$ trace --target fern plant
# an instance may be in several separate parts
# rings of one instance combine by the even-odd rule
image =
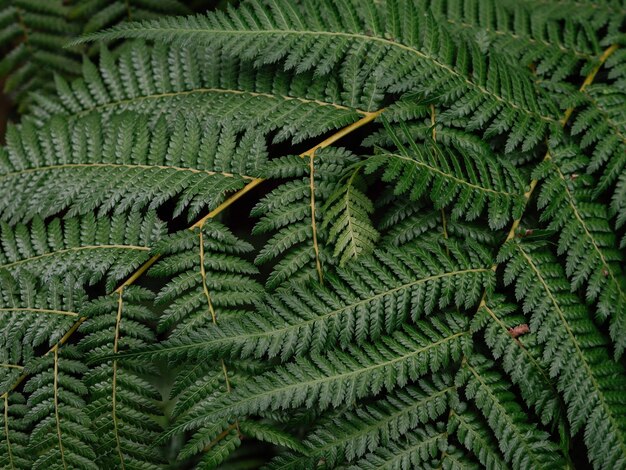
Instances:
[[[0,151],[0,467],[10,469],[178,469],[182,468],[267,469],[626,469],[626,277],[624,265],[626,238],[626,49],[626,4],[622,0],[580,1],[407,0],[79,1],[0,0],[0,73],[13,108]]]

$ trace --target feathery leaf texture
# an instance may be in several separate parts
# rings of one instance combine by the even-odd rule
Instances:
[[[624,0],[65,0],[0,0],[0,77],[8,100],[2,100],[0,171],[0,467],[68,469],[257,468],[274,469],[480,469],[551,470],[555,468],[626,469],[626,276],[625,48],[626,4]]]
[[[605,340],[590,319],[586,308],[570,290],[569,285],[562,268],[551,253],[543,249],[540,244],[525,244],[517,241],[508,243],[499,255],[501,260],[507,260],[505,278],[506,283],[515,282],[516,295],[523,303],[524,312],[530,316],[529,326],[536,334],[539,342],[543,347],[543,362],[548,363],[551,376],[558,378],[557,385],[567,406],[567,415],[573,435],[584,428],[584,435],[590,458],[597,468],[618,468],[625,465],[626,451],[626,408],[619,392],[626,386],[626,380],[622,366],[610,359]]]
[[[395,152],[384,151],[368,159],[365,165],[365,171],[370,173],[382,167],[384,171],[382,177],[384,181],[395,183],[394,194],[401,195],[408,193],[410,199],[417,200],[427,192],[437,209],[452,206],[452,218],[464,217],[469,220],[477,219],[487,205],[489,226],[494,229],[502,228],[512,218],[518,218],[523,208],[523,189],[520,176],[513,167],[500,162],[488,154],[459,153],[441,149],[433,142],[420,146],[409,138],[409,147],[404,146],[388,125],[387,129],[397,148]]]
[[[260,265],[273,262],[272,272],[268,278],[266,286],[271,289],[286,281],[296,278],[303,281],[315,279],[331,259],[330,249],[333,244],[337,248],[335,232],[343,222],[337,220],[337,211],[326,207],[334,201],[335,196],[334,192],[338,182],[351,165],[358,161],[357,157],[341,148],[330,147],[306,156],[287,156],[270,161],[261,172],[262,176],[269,179],[287,180],[260,200],[250,214],[260,219],[252,230],[253,234],[272,234],[256,257],[255,264]],[[327,220],[333,220],[334,226],[326,230]],[[317,262],[320,269],[316,275]],[[363,217],[358,220],[362,223]]]
[[[7,221],[27,220],[36,214],[46,217],[60,210],[68,209],[70,214],[83,214],[97,209],[102,213],[123,211],[145,207],[155,208],[179,195],[175,213],[178,214],[188,209],[188,218],[194,218],[207,206],[214,208],[221,202],[225,194],[242,188],[266,157],[265,140],[253,131],[241,136],[235,131],[212,120],[202,121],[191,115],[180,115],[170,132],[164,120],[160,120],[151,129],[145,117],[130,113],[107,122],[96,115],[70,124],[60,117],[53,118],[45,128],[39,129],[26,124],[20,132],[14,131],[7,134],[9,145],[0,155],[0,188],[3,192],[16,193],[19,185],[28,184],[39,188],[36,197],[24,194],[18,199],[3,201],[0,206],[0,213]],[[240,158],[230,159],[231,153],[239,154]]]
[[[295,74],[284,72],[271,65],[258,69],[216,49],[179,48],[160,44],[149,48],[143,41],[133,44],[117,58],[106,48],[102,49],[98,67],[87,58],[83,64],[83,77],[68,82],[59,76],[56,80],[57,96],[48,94],[35,95],[34,122],[46,122],[51,116],[64,115],[71,119],[79,119],[92,113],[108,117],[128,111],[144,114],[153,122],[162,117],[170,120],[174,111],[184,112],[191,108],[199,117],[207,115],[229,123],[238,131],[253,128],[265,133],[277,130],[274,140],[278,142],[291,138],[296,142],[320,135],[333,128],[339,128],[357,120],[366,111],[359,108],[359,83],[352,85],[354,93],[350,95],[344,89],[349,86],[335,79],[322,83],[315,81],[312,74]],[[376,110],[373,103],[370,110]]]
[[[108,290],[148,259],[151,246],[165,234],[166,227],[153,210],[143,215],[136,210],[128,214],[117,214],[107,218],[97,218],[92,214],[62,219],[56,218],[46,224],[38,214],[29,225],[19,224],[13,227],[3,221],[0,227],[0,271],[18,275],[23,272],[29,272],[46,281],[53,277],[71,277],[76,285],[97,283],[104,278]]]
[[[127,38],[141,38],[185,44],[192,42],[211,43],[234,55],[239,55],[260,65],[283,60],[286,68],[302,72],[313,69],[319,75],[325,75],[342,63],[342,72],[353,67],[358,69],[384,93],[411,91],[433,96],[439,102],[452,105],[441,118],[453,122],[461,120],[471,128],[485,128],[488,136],[510,131],[507,150],[512,150],[521,143],[525,149],[536,145],[547,131],[558,132],[556,109],[549,99],[541,95],[526,71],[506,66],[501,58],[490,56],[488,62],[477,46],[456,45],[447,30],[437,23],[431,15],[420,15],[412,1],[378,3],[373,0],[345,2],[343,7],[327,1],[305,1],[299,9],[279,0],[269,0],[265,2],[246,2],[239,9],[188,17],[121,24],[109,30],[86,36],[83,40]],[[469,76],[463,72],[470,68],[475,73]]]

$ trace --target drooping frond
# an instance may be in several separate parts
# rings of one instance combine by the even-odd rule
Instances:
[[[24,371],[24,366],[37,355],[36,350],[37,346],[52,347],[81,316],[81,308],[86,299],[84,291],[76,286],[72,275],[62,280],[54,276],[42,282],[29,272],[23,272],[15,277],[4,271],[0,271],[0,326],[2,333],[0,337],[0,362],[6,366],[0,368],[1,392],[6,392],[15,381]]]
[[[488,422],[494,433],[498,437],[500,448],[513,469],[542,468],[559,468],[564,466],[564,461],[560,455],[558,447],[550,441],[548,433],[541,430],[533,423],[528,421],[524,412],[517,402],[507,383],[489,361],[477,354],[473,354],[469,359],[463,362],[461,369],[456,379],[457,383],[463,383],[465,387],[465,395],[476,404]]]
[[[530,329],[535,332],[543,350],[543,360],[549,367],[550,375],[557,378],[558,389],[562,394],[568,410],[568,419],[573,435],[584,428],[584,437],[591,460],[596,468],[618,468],[623,465],[626,454],[626,409],[619,393],[626,385],[623,368],[609,357],[605,339],[592,323],[587,309],[570,290],[570,285],[562,269],[553,256],[539,245],[513,241],[504,246],[499,260],[507,260],[505,278],[507,284],[516,283],[516,296],[523,304],[525,313],[530,316]]]
[[[175,216],[188,209],[188,218],[196,217],[203,208],[217,206],[227,192],[241,189],[266,158],[265,139],[253,131],[240,134],[228,126],[216,124],[214,120],[198,120],[193,114],[179,115],[170,129],[162,118],[151,128],[145,116],[129,113],[108,121],[99,116],[90,116],[72,123],[60,117],[53,118],[44,128],[38,129],[30,124],[24,124],[20,130],[9,131],[7,135],[8,147],[0,152],[0,190],[17,196],[0,202],[0,213],[5,220],[28,220],[36,214],[46,217],[65,209],[71,214],[82,214],[96,209],[103,213],[124,211],[148,206],[155,208],[178,195]],[[25,184],[39,187],[35,195],[19,192],[18,188]]]
[[[431,317],[428,321],[418,321],[415,328],[408,326],[372,344],[365,344],[361,347],[352,346],[342,350],[331,350],[327,354],[301,358],[244,382],[232,394],[221,395],[215,400],[201,402],[180,429],[184,430],[198,427],[229,416],[239,416],[254,415],[267,410],[289,409],[304,405],[321,409],[340,406],[369,395],[375,395],[383,390],[390,391],[422,376],[430,371],[435,372],[461,357],[469,347],[466,321],[460,316],[452,314]]]
[[[92,214],[64,219],[54,219],[47,224],[37,215],[29,225],[18,224],[13,228],[4,222],[0,226],[0,272],[4,271],[16,275],[24,271],[36,274],[40,278],[47,280],[54,276],[62,277],[71,276],[77,285],[86,283],[94,284],[105,277],[107,289],[112,289],[116,283],[126,276],[148,259],[150,250],[154,243],[164,235],[166,228],[163,222],[159,220],[154,212],[150,211],[144,216],[137,212],[97,218]]]
[[[298,279],[302,280],[323,279],[323,273],[326,263],[333,263],[328,245],[332,244],[331,235],[322,231],[325,226],[322,217],[337,218],[331,209],[324,210],[324,205],[333,200],[335,188],[350,165],[358,161],[357,157],[342,149],[332,147],[302,157],[290,156],[272,160],[261,173],[263,177],[271,179],[289,179],[261,199],[252,210],[252,215],[260,218],[253,230],[253,234],[272,234],[258,254],[255,261],[259,266],[274,261],[273,269],[265,285],[271,289],[288,280]]]
[[[335,3],[308,0],[296,5],[278,0],[244,2],[238,9],[198,16],[122,24],[107,31],[90,35],[87,39],[143,38],[180,44],[207,43],[221,47],[227,53],[250,60],[259,65],[284,61],[285,67],[302,72],[313,69],[319,75],[325,75],[337,67],[364,77],[367,83],[375,84],[381,92],[413,91],[432,96],[450,108],[440,117],[445,121],[453,122],[464,121],[471,129],[488,127],[487,136],[511,131],[508,148],[512,149],[521,143],[526,147],[534,146],[548,130],[559,132],[555,108],[533,84],[528,71],[514,68],[492,53],[487,61],[478,47],[470,42],[457,44],[443,25],[436,22],[433,17],[418,9],[413,1],[376,2],[372,0]]]
[[[323,83],[314,80],[312,74],[295,75],[278,70],[272,66],[257,69],[217,50],[191,47],[182,48],[160,45],[149,48],[143,43],[136,43],[116,59],[106,48],[102,50],[98,67],[88,60],[83,63],[83,77],[67,84],[60,76],[57,80],[57,96],[36,95],[38,106],[32,111],[38,122],[44,122],[52,116],[59,114],[78,119],[90,114],[99,114],[105,117],[129,111],[145,114],[153,122],[162,117],[169,119],[176,113],[193,109],[198,116],[211,116],[229,122],[238,131],[255,128],[264,133],[277,130],[274,140],[281,141],[291,138],[296,142],[320,135],[333,128],[339,128],[357,120],[368,110],[374,111],[378,105],[378,100],[362,110],[359,98],[361,86],[358,82],[351,85],[355,93],[350,95],[340,81],[333,79]]]
[[[346,461],[352,462],[369,452],[373,452],[380,447],[407,438],[414,429],[439,418],[459,400],[450,376],[435,376],[429,380],[423,379],[417,384],[395,392],[369,405],[340,412],[334,412],[325,417],[307,437],[303,443],[306,449],[304,454],[292,453],[276,458],[267,469],[309,468],[322,460],[330,469]]]
[[[159,242],[155,247],[155,251],[165,256],[150,271],[150,275],[169,278],[166,286],[161,289],[156,298],[156,304],[165,306],[165,310],[159,319],[158,328],[160,332],[170,332],[175,335],[185,334],[186,331],[196,331],[218,320],[227,320],[229,316],[248,315],[245,309],[262,299],[262,287],[251,277],[258,272],[256,267],[242,257],[253,249],[247,242],[237,239],[226,227],[215,221],[209,219],[202,227],[175,233]]]
[[[79,330],[85,335],[78,347],[90,366],[83,380],[89,391],[89,401],[86,411],[92,430],[99,437],[94,447],[98,468],[141,468],[146,470],[159,468],[159,456],[151,449],[161,430],[152,416],[160,414],[157,404],[161,397],[155,386],[140,376],[151,369],[140,362],[125,361],[122,365],[116,360],[102,360],[101,356],[143,347],[156,339],[148,323],[154,320],[154,314],[142,304],[152,299],[152,293],[143,289],[132,286],[98,299],[83,307],[82,312],[87,318]]]
[[[33,375],[24,386],[24,392],[28,394],[28,410],[24,418],[32,430],[29,436],[29,453],[33,461],[31,469],[58,469],[77,468],[97,470],[96,455],[91,446],[96,442],[96,436],[89,427],[90,421],[85,410],[85,400],[87,390],[80,377],[86,370],[85,364],[79,360],[76,350],[68,346],[61,349],[55,347],[51,353],[29,365],[29,372]]]
[[[295,355],[317,354],[338,343],[346,348],[351,342],[362,344],[398,329],[406,321],[415,321],[423,316],[432,314],[451,305],[468,308],[477,304],[484,289],[490,290],[493,286],[493,271],[489,268],[490,258],[477,244],[466,245],[431,243],[414,247],[410,256],[398,250],[384,251],[351,264],[349,268],[340,270],[337,275],[328,276],[326,285],[316,283],[302,284],[298,283],[269,296],[257,306],[257,312],[221,323],[218,329],[189,335],[189,339],[174,338],[152,350],[138,351],[138,355],[163,355],[170,358],[181,357],[202,358],[227,355],[237,357],[280,357],[283,361]]]
[[[626,278],[622,270],[623,258],[618,248],[614,231],[610,227],[608,209],[602,204],[591,200],[588,189],[584,186],[585,177],[579,177],[578,171],[583,170],[587,158],[570,149],[560,149],[552,153],[552,158],[536,168],[534,176],[543,181],[537,205],[542,211],[541,218],[550,222],[548,228],[559,232],[558,254],[566,256],[567,262],[565,271],[572,284],[572,291],[585,287],[586,299],[591,302],[598,301],[597,315],[602,319],[611,318],[611,337],[615,344],[616,356],[620,357],[626,348]]]
[[[408,135],[408,130],[403,128],[409,140],[409,147],[405,146],[397,137],[391,127],[386,127],[397,148],[394,152],[384,151],[367,159],[364,171],[371,173],[380,168],[384,169],[382,179],[387,182],[394,182],[396,195],[406,195],[414,201],[427,194],[438,209],[451,206],[453,218],[477,219],[487,207],[489,224],[494,229],[501,228],[512,218],[518,218],[524,204],[522,179],[513,167],[486,153],[457,152],[437,146],[433,141],[419,146]]]

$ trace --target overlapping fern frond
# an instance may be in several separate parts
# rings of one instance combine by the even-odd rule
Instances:
[[[0,169],[0,466],[8,468],[89,468],[446,469],[626,469],[626,375],[622,358],[626,345],[624,94],[626,87],[626,6],[623,0],[427,0],[252,0],[232,1],[80,0],[66,1],[0,0],[0,71],[18,116],[1,137]]]

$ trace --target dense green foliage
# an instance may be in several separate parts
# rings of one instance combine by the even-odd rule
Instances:
[[[167,0],[0,0],[0,75],[14,108],[0,153],[0,467],[10,469],[180,469],[184,468],[351,469],[626,469],[626,35],[625,0],[247,0],[226,2]]]

